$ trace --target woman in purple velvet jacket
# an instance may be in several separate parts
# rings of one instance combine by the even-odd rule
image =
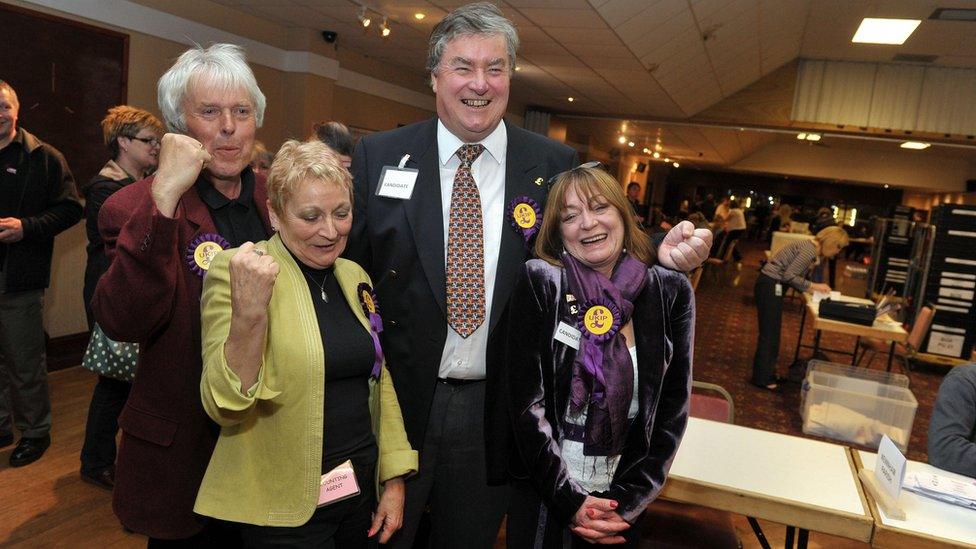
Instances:
[[[507,536],[509,547],[574,547],[596,542],[637,546],[638,528],[632,527],[661,490],[687,422],[695,319],[694,294],[684,274],[651,265],[654,258],[648,238],[639,228],[617,181],[599,168],[583,166],[558,175],[551,190],[535,246],[537,258],[527,262],[510,304],[506,380],[518,452],[514,459],[513,501],[508,515]]]

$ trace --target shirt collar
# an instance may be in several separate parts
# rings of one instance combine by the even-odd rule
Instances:
[[[210,181],[201,174],[198,178],[195,184],[201,199],[211,210],[216,210],[234,202],[249,209],[253,201],[255,178],[253,172],[248,165],[241,173],[241,190],[237,199],[231,199],[225,196],[216,189]]]
[[[455,135],[438,119],[437,126],[437,136],[439,160],[442,166],[446,166],[457,151],[465,143]],[[500,165],[504,159],[507,146],[507,132],[506,125],[503,119],[492,133],[478,143],[482,144],[491,157]]]

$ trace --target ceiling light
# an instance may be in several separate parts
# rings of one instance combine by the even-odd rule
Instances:
[[[911,19],[864,18],[852,39],[853,43],[862,43],[896,45],[902,45],[920,24],[921,20]]]
[[[884,189],[888,189],[889,187],[889,185],[888,184],[884,184],[883,187]]]
[[[660,158],[660,153],[656,151],[655,151],[652,156],[656,159]]]
[[[514,70],[517,72],[522,70],[522,67],[517,65],[516,65]]]
[[[627,142],[627,140],[626,136],[621,135],[618,139],[619,144],[623,144]]]
[[[660,144],[660,138],[658,138],[658,142],[655,146],[655,150],[660,151],[661,151],[663,147]]]
[[[569,102],[573,102],[575,101],[574,97],[570,97],[572,96],[568,97],[567,99]]]
[[[664,160],[665,163],[667,163],[671,162],[671,159],[667,157]]]
[[[643,148],[642,152],[646,154],[651,154],[651,150],[646,147],[644,148]]]
[[[380,27],[381,31],[381,36],[385,38],[391,34],[391,29],[388,25],[386,17],[384,15],[383,21]]]
[[[371,22],[371,20],[368,14],[367,10],[365,6],[360,8],[358,15],[358,19],[364,28],[368,28]]]
[[[900,146],[901,148],[917,150],[923,150],[931,146],[929,143],[920,142],[912,141],[905,141]]]
[[[806,133],[798,133],[796,137],[798,140],[802,140],[806,139],[807,135]]]
[[[634,147],[635,145],[636,144],[632,141],[631,141],[627,143],[629,147]]]
[[[679,168],[680,166],[681,165],[677,162],[674,162],[673,165],[674,168]]]
[[[822,136],[820,134],[814,133],[808,133],[806,136],[806,140],[815,142],[820,141]]]
[[[418,12],[414,14],[414,18],[417,20],[423,20],[426,16],[425,14],[421,12]]]

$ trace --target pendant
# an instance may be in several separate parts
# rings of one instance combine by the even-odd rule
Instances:
[[[323,288],[320,295],[322,297],[321,298],[324,303],[329,303],[329,300],[327,295]]]

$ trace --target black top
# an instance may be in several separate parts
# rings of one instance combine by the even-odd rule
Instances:
[[[84,189],[86,232],[88,240],[87,251],[87,259],[83,292],[84,304],[90,331],[93,327],[94,318],[91,308],[91,302],[97,282],[106,271],[110,265],[105,252],[105,246],[98,229],[98,217],[101,207],[110,196],[119,190],[135,181],[131,176],[117,180],[99,172]]]
[[[207,207],[219,234],[230,242],[231,247],[238,247],[247,241],[256,242],[265,240],[268,236],[258,210],[254,203],[254,194],[255,178],[252,170],[248,167],[241,172],[241,189],[238,197],[234,199],[228,198],[218,191],[209,180],[201,175],[197,180],[195,184],[198,194]]]
[[[295,258],[308,284],[322,339],[325,357],[324,415],[322,464],[324,473],[346,459],[353,459],[354,469],[365,469],[375,462],[377,448],[371,425],[368,379],[372,371],[375,356],[372,339],[347,302],[331,267],[326,269],[313,269]],[[329,302],[320,299],[323,287]]]
[[[23,162],[25,153],[22,141],[17,135],[7,146],[0,150],[0,216],[5,217],[13,216],[16,210],[19,192],[23,190],[19,183],[18,172]],[[0,269],[2,271],[7,249],[7,245],[0,245]]]

